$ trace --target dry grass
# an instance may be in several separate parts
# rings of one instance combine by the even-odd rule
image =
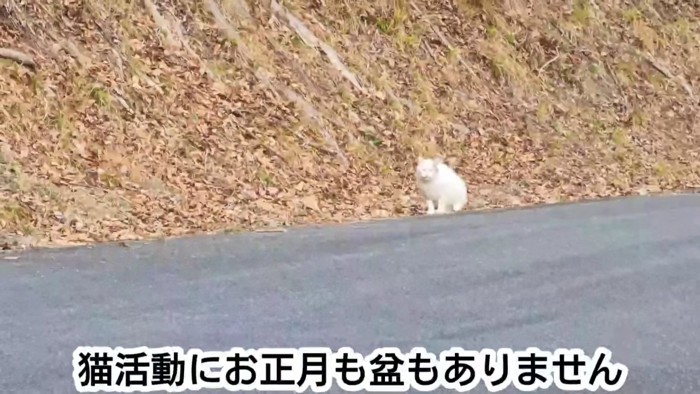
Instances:
[[[92,0],[51,2],[8,0],[0,10],[4,17],[0,28],[0,102],[0,219],[6,248],[171,236],[194,232],[236,230],[414,214],[423,208],[411,181],[414,160],[418,154],[443,154],[469,181],[472,192],[471,209],[487,208],[670,190],[700,185],[700,138],[697,91],[700,80],[700,11],[691,3],[634,2],[489,0],[421,1],[286,0],[272,3],[240,0],[173,1],[161,0],[98,2]]]

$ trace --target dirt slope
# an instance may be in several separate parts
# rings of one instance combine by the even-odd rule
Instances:
[[[0,91],[0,220],[5,248],[169,236],[202,231],[234,230],[417,214],[424,209],[411,179],[417,155],[442,154],[470,183],[471,199],[467,210],[680,189],[700,185],[700,132],[697,97],[700,85],[700,5],[692,1],[534,1],[418,0],[408,1],[294,0],[281,2],[233,0],[45,1],[6,0],[0,11]],[[37,67],[25,62],[10,49],[30,57]]]

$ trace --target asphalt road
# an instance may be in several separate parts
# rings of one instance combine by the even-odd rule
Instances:
[[[457,345],[465,349],[539,347],[545,350],[579,347],[589,355],[600,345],[612,350],[612,361],[625,364],[630,371],[622,393],[700,393],[700,199],[699,195],[641,198],[498,212],[426,217],[333,227],[300,229],[289,232],[190,238],[125,247],[111,246],[28,252],[16,260],[0,260],[0,393],[74,393],[71,360],[75,346],[176,346],[209,350],[270,347],[348,346],[365,355],[377,347],[396,346],[406,351],[417,345],[437,353]],[[483,384],[471,392],[486,392]]]

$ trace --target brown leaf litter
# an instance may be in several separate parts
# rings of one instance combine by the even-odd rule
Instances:
[[[700,81],[700,9],[692,2],[619,3],[506,0],[502,2],[398,1],[314,1],[254,2],[238,0],[114,2],[78,1],[46,2],[10,0],[0,7],[0,246],[4,249],[142,239],[227,230],[281,231],[294,224],[352,221],[419,214],[424,210],[411,176],[417,155],[441,154],[468,180],[472,196],[467,209],[484,209],[672,191],[700,185],[700,135],[697,92]]]

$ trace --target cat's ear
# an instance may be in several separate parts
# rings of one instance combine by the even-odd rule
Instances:
[[[437,165],[444,163],[444,158],[440,156],[438,156],[433,159],[434,164]]]

